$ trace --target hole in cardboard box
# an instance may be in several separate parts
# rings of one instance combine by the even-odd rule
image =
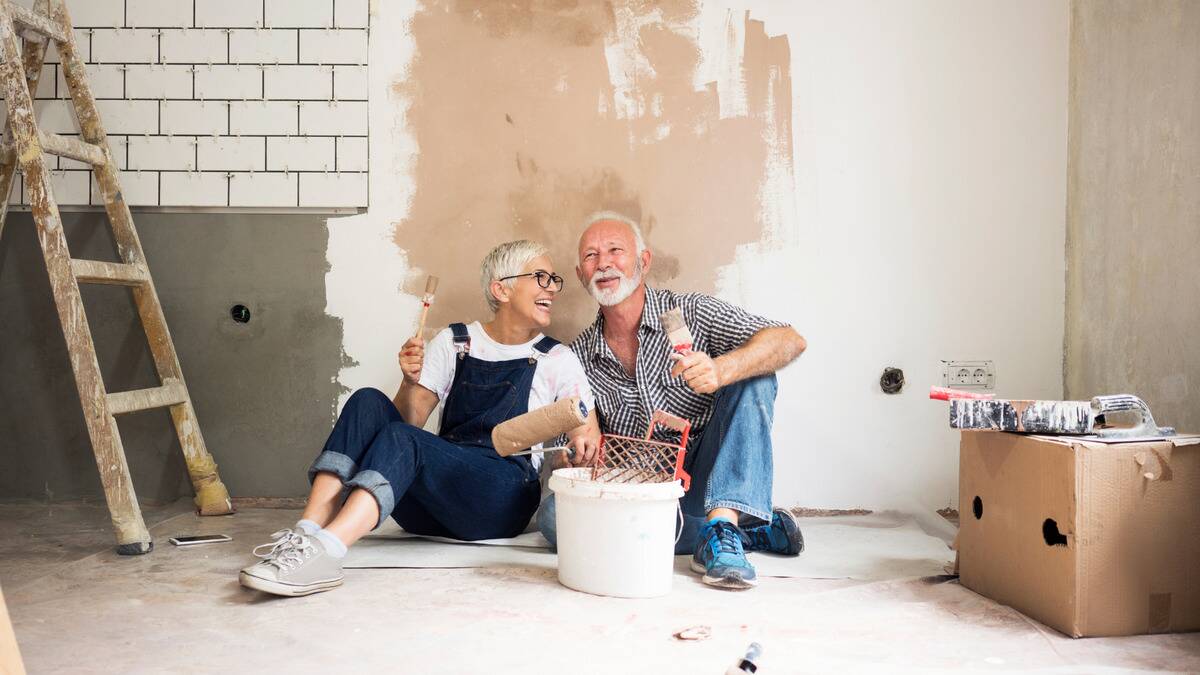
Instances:
[[[1053,546],[1057,545],[1066,546],[1067,542],[1066,536],[1060,533],[1056,521],[1052,519],[1046,519],[1043,524],[1042,530],[1044,539],[1048,546]]]
[[[972,505],[972,510],[974,515],[977,520],[981,519],[983,514],[983,503],[980,497],[976,496],[973,500]]]

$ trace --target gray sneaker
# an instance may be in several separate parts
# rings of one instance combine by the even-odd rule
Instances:
[[[302,596],[332,589],[341,585],[343,580],[342,560],[328,555],[319,539],[301,533],[286,529],[272,534],[273,541],[255,548],[253,553],[264,560],[240,570],[239,583],[245,587],[283,596]]]

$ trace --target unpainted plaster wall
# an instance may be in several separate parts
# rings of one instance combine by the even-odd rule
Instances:
[[[655,283],[679,290],[708,290],[759,313],[793,323],[809,340],[809,353],[782,373],[774,430],[776,503],[825,507],[948,506],[957,499],[957,435],[948,429],[945,405],[927,400],[928,385],[940,382],[940,359],[994,359],[1001,396],[1054,398],[1062,395],[1068,1],[922,0],[918,2],[667,2],[498,3],[390,0],[373,4],[371,57],[372,204],[366,215],[330,220],[328,313],[343,320],[343,347],[351,361],[337,376],[346,389],[397,385],[396,351],[415,328],[425,273],[443,279],[432,324],[481,316],[477,264],[489,246],[517,235],[548,239],[559,269],[570,269],[579,216],[591,207],[618,206],[642,216],[662,265]],[[556,305],[556,336],[567,340],[595,307],[575,284]],[[877,383],[884,366],[903,367],[909,386],[897,396],[883,395]]]
[[[340,387],[333,381],[341,364],[341,323],[324,313],[324,276],[327,232],[323,217],[318,215],[134,214],[207,445],[219,464],[221,475],[234,496],[294,496],[306,489],[303,467],[315,455],[329,430]],[[35,231],[29,213],[10,213],[0,245],[0,498],[72,499],[103,496]],[[127,288],[84,285],[82,291],[104,378],[110,392],[157,385],[152,362]],[[117,418],[135,487],[143,500],[168,501],[191,492],[168,412],[156,409]],[[103,213],[64,213],[64,225],[74,257],[116,261],[114,246]],[[241,303],[252,311],[249,323],[234,323],[230,306]]]
[[[1200,4],[1186,0],[1072,2],[1066,352],[1065,388],[1071,398],[1088,398],[1097,394],[1134,393],[1148,401],[1159,425],[1173,425],[1183,431],[1200,432],[1200,308],[1200,122]]]

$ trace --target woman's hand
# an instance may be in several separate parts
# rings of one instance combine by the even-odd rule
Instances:
[[[424,339],[416,335],[404,343],[401,350],[398,354],[398,360],[406,383],[418,385],[423,366],[424,354]]]
[[[569,464],[576,467],[590,465],[594,462],[600,446],[601,436],[594,409],[589,415],[588,421],[568,433],[568,446],[574,450],[574,456],[569,459]]]

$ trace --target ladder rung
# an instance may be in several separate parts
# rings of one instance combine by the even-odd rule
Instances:
[[[59,42],[65,42],[67,38],[58,24],[49,17],[10,1],[5,2],[14,21],[18,26],[17,31],[23,38],[41,42],[41,36],[47,36]]]
[[[187,391],[177,379],[169,378],[159,387],[106,394],[106,397],[110,415],[116,415],[169,406],[185,402],[187,398]]]
[[[71,264],[72,271],[78,282],[86,283],[116,285],[136,286],[147,283],[149,276],[145,267],[129,264],[77,259],[72,259]]]
[[[39,137],[42,148],[46,153],[65,157],[96,166],[105,165],[105,157],[103,152],[98,146],[73,138],[51,133],[39,132]]]
[[[69,158],[96,166],[101,166],[105,164],[105,157],[103,152],[98,146],[73,138],[51,133],[39,132],[39,144],[45,153]],[[12,161],[15,156],[15,149],[12,143],[5,143],[0,148],[0,162],[5,163]]]

